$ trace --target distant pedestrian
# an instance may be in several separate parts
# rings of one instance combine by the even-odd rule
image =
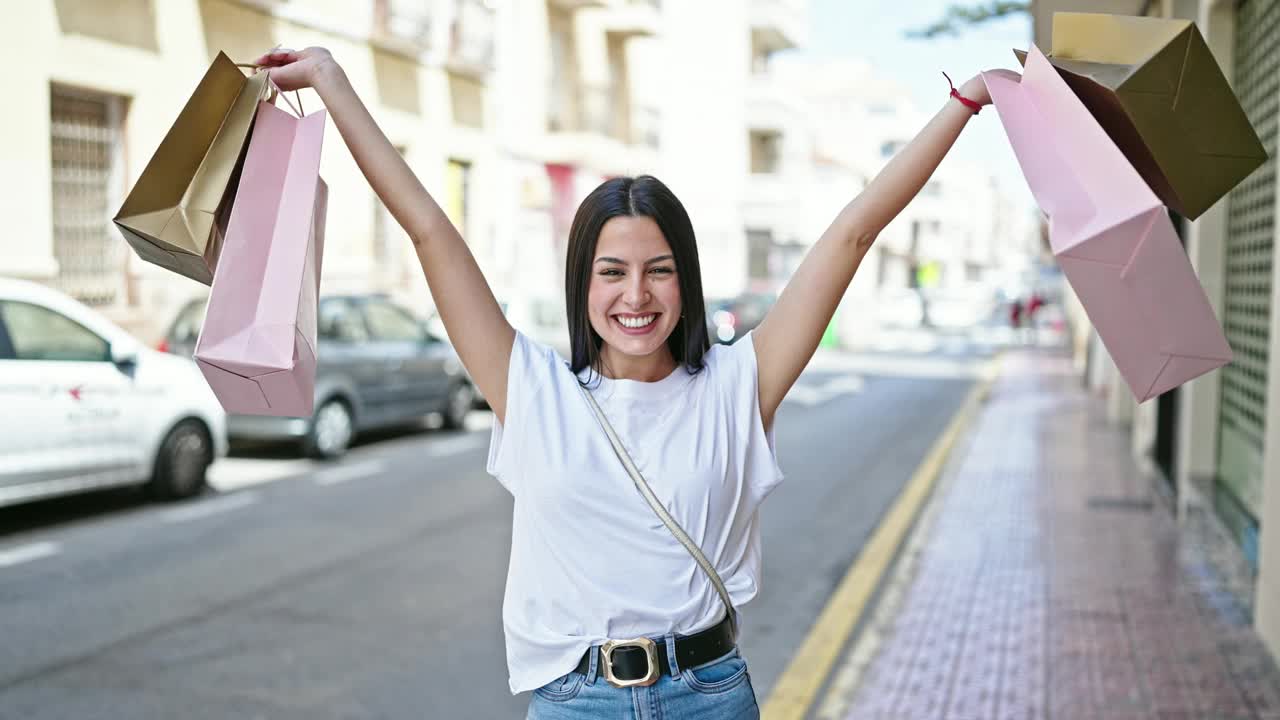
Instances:
[[[1027,312],[1027,318],[1029,322],[1034,320],[1037,311],[1045,305],[1045,301],[1038,291],[1033,290],[1028,301]]]
[[[1020,340],[1024,309],[1023,304],[1020,298],[1015,298],[1010,302],[1009,313],[1009,318],[1010,326],[1013,332],[1015,340]]]
[[[656,717],[705,720],[759,718],[759,707],[737,644],[737,609],[758,595],[761,579],[759,505],[783,478],[774,454],[773,425],[779,405],[810,359],[857,269],[879,233],[923,187],[972,115],[991,101],[982,78],[975,76],[840,214],[811,250],[764,321],[735,344],[709,346],[700,266],[692,224],[682,204],[662,182],[650,176],[612,178],[584,199],[570,227],[565,282],[571,353],[569,363],[510,326],[466,243],[375,122],[328,50],[274,51],[259,59],[281,90],[315,87],[370,185],[410,237],[450,339],[495,414],[487,469],[515,496],[511,553],[503,611],[510,690],[534,692],[527,717],[556,719]]]
[[[1038,341],[1038,328],[1036,316],[1041,308],[1045,305],[1045,301],[1038,291],[1033,290],[1029,298],[1026,311],[1026,326],[1030,341],[1034,346]]]

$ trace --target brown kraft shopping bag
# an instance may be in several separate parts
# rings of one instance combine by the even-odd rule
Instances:
[[[1055,13],[1049,60],[1161,200],[1186,218],[1197,218],[1265,161],[1267,155],[1249,120],[1195,24],[1190,21],[1087,13]]]
[[[234,195],[234,183],[259,100],[266,96],[269,75],[264,72],[247,75],[220,51],[141,174],[113,221],[140,258],[205,284],[211,284],[221,241],[220,221],[225,224],[227,207]]]

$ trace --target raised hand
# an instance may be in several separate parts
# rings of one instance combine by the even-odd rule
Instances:
[[[993,103],[986,85],[981,75],[977,75],[965,82],[959,90],[960,94],[967,98],[984,106]],[[1012,78],[1016,80],[1019,76],[1016,72],[1005,69],[992,69],[986,73]]]
[[[326,48],[310,47],[299,51],[281,48],[273,49],[255,60],[254,64],[268,69],[272,81],[283,91],[291,91],[314,86],[325,68],[336,66],[331,54]]]

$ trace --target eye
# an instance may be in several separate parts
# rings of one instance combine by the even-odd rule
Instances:
[[[660,267],[651,268],[650,272],[656,274],[665,275],[669,275],[674,274],[674,268],[665,266]]]
[[[619,277],[623,274],[620,270],[613,268],[606,268],[598,273],[599,275],[609,277]]]

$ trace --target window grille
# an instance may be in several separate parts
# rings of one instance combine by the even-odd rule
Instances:
[[[53,247],[59,270],[54,282],[56,287],[88,304],[102,306],[114,303],[122,291],[125,242],[112,226],[111,217],[123,198],[122,130],[123,98],[55,86],[51,87],[51,175]]]

